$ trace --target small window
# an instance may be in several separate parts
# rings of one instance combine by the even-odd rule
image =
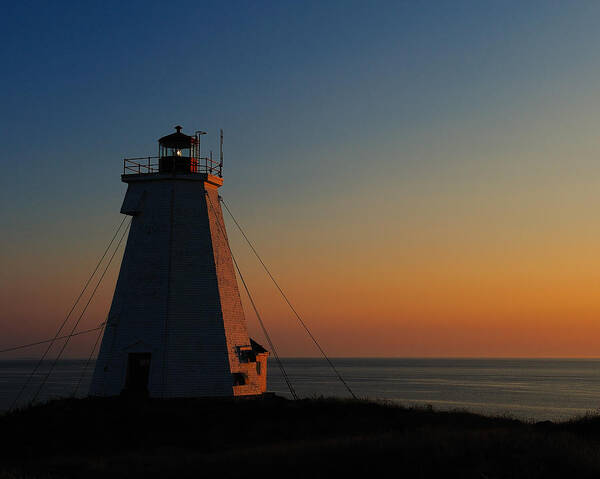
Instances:
[[[256,371],[258,375],[261,375],[261,367],[262,365],[260,361],[257,361],[256,364]]]
[[[249,346],[237,346],[237,352],[240,363],[256,362],[256,354],[251,350]]]
[[[234,386],[239,386],[248,384],[247,383],[247,377],[245,374],[241,373],[233,373],[233,382]]]

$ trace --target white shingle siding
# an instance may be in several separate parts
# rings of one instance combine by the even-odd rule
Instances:
[[[257,377],[255,363],[240,363],[236,347],[250,345],[234,269],[228,245],[216,186],[206,182],[206,175],[195,174],[174,177],[170,175],[139,175],[124,177],[129,186],[123,204],[122,213],[134,215],[90,391],[92,395],[108,396],[120,394],[125,384],[128,354],[132,352],[150,352],[152,356],[148,386],[150,395],[156,397],[225,396],[262,393],[264,389],[261,378]],[[234,387],[232,373],[244,372],[249,378],[248,384]]]

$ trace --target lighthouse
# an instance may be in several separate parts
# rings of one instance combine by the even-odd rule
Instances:
[[[267,351],[249,337],[219,199],[219,189],[223,184],[223,136],[221,131],[219,160],[201,156],[200,145],[202,130],[187,136],[178,125],[176,131],[158,140],[158,157],[124,159],[122,179],[128,186],[120,212],[132,217],[126,246],[90,389],[92,396],[113,396],[125,393],[148,395],[152,397],[194,397],[259,395],[266,391]]]

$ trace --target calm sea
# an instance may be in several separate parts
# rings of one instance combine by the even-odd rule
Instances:
[[[544,420],[566,419],[600,409],[600,360],[553,359],[365,359],[334,359],[339,371],[359,397],[388,400],[407,405],[430,405],[438,409],[460,409],[489,414],[506,414],[523,419]],[[301,397],[328,396],[348,397],[347,392],[323,359],[285,359],[284,364],[295,388]],[[39,396],[41,400],[72,395],[78,382],[82,378],[77,396],[86,395],[94,365],[84,372],[85,361],[65,360],[57,365]],[[26,360],[0,361],[0,410],[7,409],[37,362]],[[275,362],[269,361],[269,390],[284,395],[289,394]],[[23,397],[22,403],[27,402],[34,394],[49,365],[47,363],[32,380]]]

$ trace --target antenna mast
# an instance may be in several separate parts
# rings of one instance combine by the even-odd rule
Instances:
[[[220,158],[219,171],[222,177],[223,159],[223,129],[220,129]]]

